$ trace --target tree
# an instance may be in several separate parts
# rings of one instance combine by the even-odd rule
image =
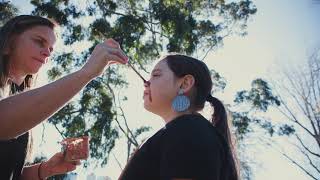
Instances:
[[[56,0],[31,0],[30,3],[35,7],[32,14],[50,17],[56,20],[61,26],[61,32],[65,48],[61,51],[56,53],[53,58],[54,66],[48,73],[51,81],[82,65],[86,60],[93,49],[94,45],[102,41],[107,37],[112,37],[117,40],[130,58],[130,62],[145,72],[145,66],[149,64],[163,52],[169,52],[173,51],[195,56],[201,59],[205,58],[208,52],[223,44],[224,38],[232,34],[246,35],[246,29],[249,18],[256,13],[256,8],[250,0],[244,0],[229,2],[222,0],[191,1],[187,0],[174,1],[170,0],[149,1],[135,0],[120,0],[116,1],[108,0],[80,1]],[[125,112],[121,110],[120,102],[127,98],[114,93],[127,86],[126,78],[118,73],[123,67],[110,67],[104,75],[88,84],[76,99],[70,103],[49,119],[50,123],[54,125],[63,137],[79,136],[85,134],[91,137],[90,143],[91,157],[99,161],[103,165],[107,163],[108,156],[121,132],[128,140],[128,156],[132,150],[132,146],[137,147],[141,142],[137,142],[137,137],[150,128],[144,127],[133,130],[127,126]],[[75,51],[80,44],[84,46],[81,53]]]
[[[8,1],[3,0],[1,1],[0,2],[0,26],[2,26],[4,22],[5,22],[9,19],[15,16],[16,15],[18,10],[17,9],[14,5],[10,4],[10,2]]]
[[[288,151],[280,149],[280,153],[292,163],[313,179],[319,179],[320,175],[320,90],[320,51],[317,51],[309,57],[305,67],[300,66],[297,70],[284,71],[283,76],[280,81],[275,81],[271,83],[273,86],[273,91],[265,80],[258,79],[254,81],[253,80],[252,89],[248,91],[242,91],[238,92],[235,102],[242,104],[249,104],[251,110],[245,113],[245,121],[241,122],[242,126],[241,133],[245,134],[250,131],[250,126],[258,124],[269,132],[270,136],[286,136],[293,138],[294,142],[292,142],[293,148],[297,150],[299,155],[292,156]],[[267,119],[258,119],[254,115],[254,111],[261,111],[265,112],[272,106],[277,108],[284,117],[285,123],[279,124],[271,123],[271,121]],[[279,146],[273,146],[276,148]]]
[[[63,27],[63,37],[66,45],[71,46],[80,41],[85,41],[91,45],[88,51],[79,55],[73,52],[65,52],[55,57],[56,66],[48,73],[52,79],[76,67],[81,66],[88,56],[96,43],[100,42],[106,37],[112,37],[121,43],[122,48],[129,56],[132,63],[138,65],[141,69],[159,55],[161,51],[173,51],[190,54],[200,51],[206,52],[221,43],[224,37],[232,33],[245,33],[244,29],[248,18],[257,11],[249,0],[229,3],[222,1],[152,1],[116,1],[85,1],[81,11],[78,6],[70,1],[59,0],[51,1],[34,1],[30,2],[36,7],[32,14],[44,15],[56,19]],[[116,121],[120,129],[128,138],[132,140],[133,134],[129,128],[121,126],[119,112],[115,110],[116,102],[116,96],[113,89],[121,88],[127,85],[123,77],[116,74],[119,67],[109,69],[101,78],[92,82],[84,89],[79,100],[69,104],[49,120],[51,124],[63,126],[62,135],[67,136],[77,136],[83,134],[89,134],[91,138],[90,145],[92,158],[103,159],[102,163],[106,163],[107,155],[114,145],[114,141],[118,136],[118,130],[112,126],[111,122]],[[86,16],[93,18],[91,22],[84,24],[80,20]],[[221,16],[222,20],[214,22],[207,19]],[[83,119],[87,119],[91,126],[87,127]],[[139,143],[131,143],[137,147]],[[204,19],[200,17],[209,17]]]

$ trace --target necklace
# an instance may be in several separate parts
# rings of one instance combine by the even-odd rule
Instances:
[[[21,92],[25,89],[25,85],[26,81],[25,79],[22,84],[20,86],[11,81],[11,92],[10,93],[11,95],[16,93]]]

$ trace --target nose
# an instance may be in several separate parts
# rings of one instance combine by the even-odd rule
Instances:
[[[146,88],[150,86],[150,81],[146,81],[144,84],[145,89]]]
[[[46,58],[50,56],[51,54],[51,52],[49,48],[43,48],[40,53],[42,53],[40,54]]]

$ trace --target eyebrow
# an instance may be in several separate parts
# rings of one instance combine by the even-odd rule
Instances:
[[[41,39],[41,41],[43,41],[48,44],[48,41],[43,37],[39,35],[35,35],[35,37]],[[51,52],[53,51],[53,47],[51,47],[49,48]]]
[[[159,72],[157,71],[161,72],[161,69],[155,69],[151,71],[153,72],[151,73]]]

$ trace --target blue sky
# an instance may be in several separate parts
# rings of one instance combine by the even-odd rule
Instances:
[[[244,37],[232,36],[226,39],[223,47],[209,54],[205,60],[210,68],[213,68],[226,78],[228,84],[224,94],[219,96],[226,103],[231,103],[237,90],[249,88],[252,80],[258,77],[273,78],[275,69],[293,65],[297,65],[306,60],[306,58],[316,47],[320,47],[320,37],[319,33],[320,25],[320,3],[316,4],[311,0],[257,0],[253,2],[258,7],[258,12],[251,20],[248,25],[248,35]],[[289,180],[305,180],[310,179],[297,168],[293,166],[278,153],[270,148],[264,148],[258,147],[252,151],[252,157],[257,160],[253,179],[258,180],[276,179]],[[163,123],[161,119],[145,111],[142,104],[142,96],[143,88],[140,83],[135,83],[141,81],[130,71],[125,71],[129,82],[133,82],[124,93],[128,96],[129,101],[123,104],[131,127],[138,127],[142,125],[148,125],[154,127],[150,135],[163,126]],[[124,143],[120,140],[110,156],[110,162],[107,167],[95,170],[87,170],[86,172],[94,172],[100,175],[107,175],[116,180],[120,172],[113,155],[117,157],[124,164],[125,157],[126,153],[121,149]],[[56,134],[54,129],[47,128],[46,130],[51,138],[48,138],[46,146],[38,149],[38,151],[44,150],[50,155],[55,152],[60,150],[58,146],[54,145]],[[12,1],[22,7],[27,7],[19,0]],[[41,125],[36,129],[36,134],[43,130]]]

